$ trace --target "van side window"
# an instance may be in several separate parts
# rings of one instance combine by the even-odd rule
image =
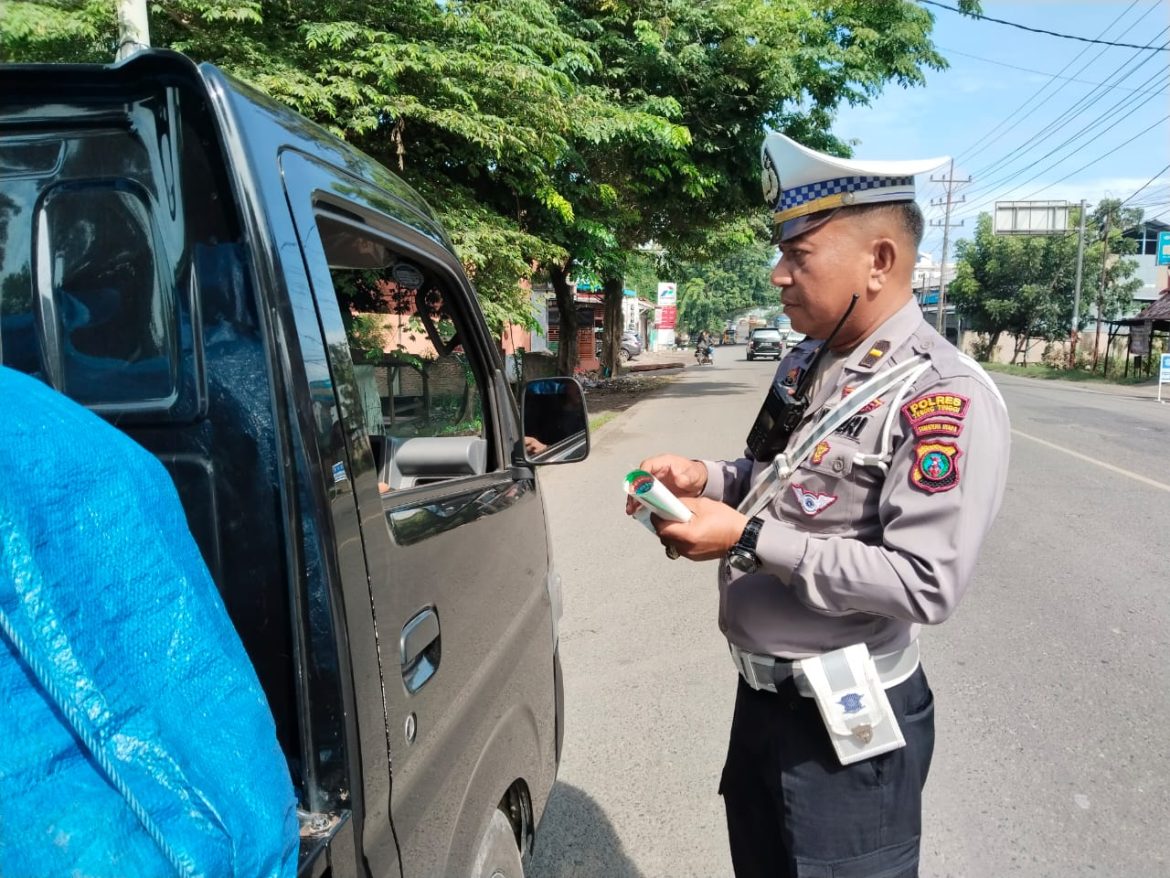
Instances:
[[[464,319],[453,301],[443,275],[417,259],[395,251],[389,241],[326,213],[318,213],[317,220],[337,297],[346,321],[363,419],[381,467],[384,484],[395,490],[485,472],[488,438],[481,378],[462,338]],[[421,454],[430,461],[428,472],[403,475],[394,468],[394,458],[412,459]],[[447,469],[435,462],[451,461]]]
[[[165,405],[177,394],[178,366],[178,325],[173,284],[164,283],[153,256],[162,246],[153,228],[148,202],[134,187],[96,184],[53,189],[45,198],[38,218],[35,262],[48,332],[57,350],[45,352],[64,392],[85,405],[98,406],[156,402]]]

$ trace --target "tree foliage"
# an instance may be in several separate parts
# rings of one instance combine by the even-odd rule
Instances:
[[[696,263],[685,263],[679,266],[680,276],[686,279],[679,286],[679,324],[692,335],[702,329],[720,331],[727,321],[736,315],[754,307],[777,304],[778,296],[770,281],[773,258],[772,248],[759,242],[754,242],[747,247],[732,252],[720,259]]]
[[[610,325],[616,322],[622,275],[637,270],[638,247],[656,241],[677,261],[719,258],[746,248],[759,232],[746,218],[761,211],[757,150],[767,128],[782,130],[810,145],[845,155],[850,151],[829,130],[837,107],[868,102],[888,83],[912,87],[946,64],[930,42],[931,13],[909,0],[709,0],[208,0],[161,0],[150,5],[151,42],[221,66],[348,140],[401,174],[437,209],[473,278],[493,327],[532,321],[520,282],[538,266],[555,279],[592,272],[610,292]],[[117,45],[111,0],[6,0],[0,58],[25,61],[109,61]],[[720,280],[694,273],[716,291],[728,287]]]
[[[1074,210],[1069,233],[1047,236],[1014,236],[994,234],[991,214],[980,214],[974,239],[961,240],[956,247],[956,276],[948,288],[948,297],[969,329],[989,335],[988,352],[994,350],[1001,335],[1007,333],[1024,340],[1035,337],[1053,340],[1069,336],[1073,321],[1079,216]],[[1081,301],[1077,324],[1082,325],[1099,304],[1102,318],[1117,318],[1131,306],[1133,293],[1142,286],[1135,276],[1137,261],[1123,258],[1134,250],[1135,243],[1121,236],[1123,231],[1141,223],[1141,210],[1121,209],[1119,201],[1106,199],[1087,217]],[[1105,218],[1111,219],[1103,289],[1101,285]]]

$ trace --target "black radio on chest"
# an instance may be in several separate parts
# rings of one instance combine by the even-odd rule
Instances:
[[[770,461],[784,450],[791,436],[804,418],[810,403],[808,388],[815,376],[821,360],[830,348],[830,343],[847,320],[860,296],[854,294],[843,316],[825,341],[820,346],[793,389],[773,381],[747,438],[746,446],[753,458],[758,461]]]
[[[784,450],[791,436],[803,419],[810,403],[806,394],[796,395],[800,391],[773,382],[747,438],[747,446],[753,458],[758,461],[770,460]]]

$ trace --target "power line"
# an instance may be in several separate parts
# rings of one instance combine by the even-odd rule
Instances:
[[[1023,113],[1033,102],[1038,100],[1057,81],[1053,79],[1045,83],[991,130],[978,140],[973,147],[966,150],[957,157],[961,159],[966,156],[970,159],[984,151],[995,142],[992,137],[1017,116],[1021,114],[1021,118],[1001,133],[1000,139],[1023,122]],[[1132,0],[1129,7],[1124,10],[1100,32],[1100,36],[1104,36],[1137,4],[1138,0]],[[1073,58],[1058,71],[1058,75],[1062,74],[1090,51],[1090,47],[1084,47]],[[1153,9],[1152,6],[1121,32],[1119,36],[1126,35],[1145,19]],[[1079,73],[1085,70],[1105,53],[1108,49],[1102,48],[1075,72]],[[1063,82],[1050,94],[1049,101],[1069,86],[1069,82]]]
[[[1120,203],[1124,205],[1133,199],[1163,174],[1170,170],[1170,164],[1168,164],[1157,172],[1144,184],[1136,191]]]
[[[1091,136],[1095,139],[1117,127],[1128,118],[1127,112],[1142,99],[1137,95],[1131,95],[1118,101],[1081,128],[1074,134],[1039,158],[1016,170],[977,185],[974,190],[985,192],[998,190],[997,195],[989,197],[982,196],[961,213],[974,212],[984,205],[1007,194],[1002,188],[1074,142]],[[1094,140],[1086,140],[1081,145],[1036,173],[1023,182],[1010,188],[1006,192],[1011,192],[1037,179],[1092,144]],[[1051,137],[1073,118],[1074,106],[1065,111],[1066,122],[1004,162],[1018,159]],[[1170,82],[1170,78],[1160,71],[1145,81],[1144,86],[1161,78],[1165,82]],[[1089,104],[1100,99],[1101,95]],[[976,173],[981,174],[986,168]]]
[[[1127,140],[1115,146],[1078,168],[1017,200],[1029,200],[1048,189],[1066,180],[1111,155],[1119,149],[1128,145],[1142,136],[1170,119],[1170,113]],[[1004,196],[1019,189],[1043,174],[1043,170],[1023,183],[1005,191],[1001,191],[991,196],[981,198],[959,214],[966,216],[977,212],[983,208],[997,201],[1002,200]],[[1078,151],[1088,145],[1084,144]]]
[[[1028,26],[972,12],[966,12],[955,7],[948,6],[935,0],[918,0],[918,2],[955,12],[968,17],[975,18],[1031,32],[1088,43],[1117,47],[1141,49],[1152,51],[1170,51],[1170,47],[1154,47],[1115,42],[1067,34]]]
[[[1048,72],[1006,63],[998,60],[984,57],[941,46],[937,46],[940,50],[950,55],[958,55],[995,65],[1019,71],[1031,73],[1065,81],[1104,87],[1108,89],[1129,91],[1144,94],[1166,94],[1168,90],[1146,90],[1142,91],[1121,86],[1064,76]]]
[[[1043,175],[1046,171],[1051,170],[1094,143],[1095,139],[1112,130],[1130,117],[1129,111],[1142,100],[1139,95],[1131,95],[1108,108],[1065,140],[1037,159],[1022,167],[975,187],[978,191],[986,191],[1001,187],[1018,178],[1058,152],[1078,140],[1085,139],[1082,144],[1013,188],[1019,188]],[[1161,76],[1164,82],[1170,83],[1170,77],[1159,73],[1146,82]],[[1096,130],[1110,122],[1113,123],[1100,130]],[[1036,143],[1042,143],[1046,137]],[[1031,150],[1026,148],[1023,153]],[[1057,128],[1052,133],[1061,130]]]
[[[1061,178],[1029,194],[1024,200],[1027,200],[1078,173],[1109,156],[1118,149],[1127,145],[1170,119],[1170,113],[1153,124],[1127,140]]]
[[[1076,120],[1079,115],[1083,113],[1106,97],[1108,84],[1114,84],[1125,80],[1152,60],[1150,56],[1131,64],[1138,54],[1134,54],[1108,78],[1105,87],[1096,87],[1059,112],[1057,118],[1064,120],[1053,126],[1051,121],[1016,148],[1008,151],[1004,156],[977,170],[975,175],[983,177],[999,167],[1010,164],[1038,148]],[[1135,94],[1120,100],[1092,121],[1096,123],[1123,104],[1127,105],[1135,102]],[[1154,82],[1164,75],[1166,69],[1159,65],[1157,72],[1142,83],[1143,88]],[[1158,34],[1157,39],[1170,30],[1168,25]],[[1009,131],[1017,127],[1024,119],[1020,119]]]

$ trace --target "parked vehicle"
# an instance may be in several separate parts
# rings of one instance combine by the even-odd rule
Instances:
[[[214,68],[169,52],[149,50],[113,67],[78,65],[0,66],[0,172],[5,196],[0,201],[0,360],[37,377],[106,418],[158,457],[174,479],[193,533],[264,688],[302,810],[300,874],[318,876],[519,876],[556,776],[564,730],[558,627],[561,603],[535,462],[580,460],[589,450],[584,405],[568,384],[554,382],[524,393],[522,406],[552,405],[573,436],[542,426],[541,451],[526,454],[522,421],[492,336],[454,250],[431,208],[399,178],[328,133]],[[386,301],[393,353],[354,360],[347,338],[348,296],[372,283]]]
[[[623,332],[619,344],[619,361],[626,362],[638,356],[644,350],[640,339],[636,332],[627,330]],[[597,343],[596,351],[597,357],[601,357],[603,349],[602,341],[599,336]]]
[[[770,357],[777,360],[781,358],[784,350],[784,346],[780,331],[775,328],[766,327],[753,330],[749,338],[746,357],[749,361],[765,357]]]

